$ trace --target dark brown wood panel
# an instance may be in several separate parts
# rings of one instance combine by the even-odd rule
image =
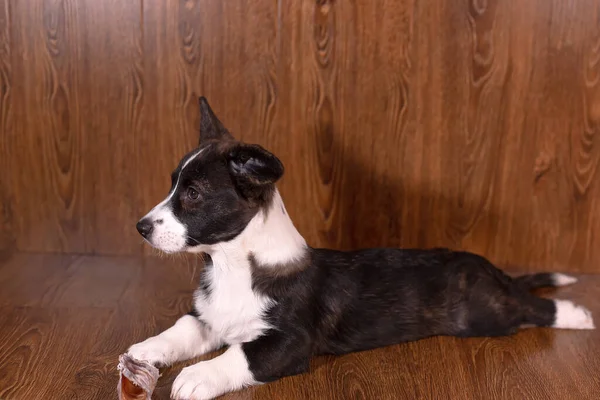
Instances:
[[[12,108],[11,93],[12,78],[10,48],[9,0],[1,0],[0,3],[0,171],[6,171],[0,174],[0,259],[14,247],[14,231],[12,227],[12,201],[11,197],[12,189],[12,178],[11,174],[6,172],[11,170],[11,157],[9,157],[14,139],[14,131],[12,128]]]
[[[55,1],[31,1],[10,2],[13,129],[10,144],[12,189],[11,206],[18,249],[31,251],[130,253],[140,246],[134,229],[124,229],[123,225],[137,212],[134,185],[137,164],[134,149],[141,105],[141,29],[140,2]]]
[[[280,188],[290,214],[311,245],[341,248],[377,246],[447,246],[477,251],[499,264],[537,270],[599,271],[600,169],[600,0],[441,0],[433,6],[416,0],[296,1],[144,0],[121,2],[27,0],[1,3],[0,63],[2,143],[0,147],[0,247],[30,251],[117,254],[155,254],[135,236],[135,221],[168,193],[169,173],[183,154],[197,145],[197,96],[205,94],[226,125],[241,139],[262,144],[281,157],[287,167]]]
[[[140,166],[138,154],[145,149],[139,143],[143,97],[141,0],[129,1],[113,0],[103,1],[88,0],[76,2],[81,11],[79,19],[82,29],[78,36],[78,45],[81,49],[77,67],[81,74],[78,91],[80,96],[78,111],[80,120],[80,126],[85,138],[83,152],[79,155],[83,160],[83,174],[84,212],[85,252],[108,254],[132,254],[140,251],[140,238],[134,227],[135,221],[134,216],[139,213],[137,171]]]
[[[501,263],[518,263],[535,268],[543,268],[547,265],[557,269],[596,270],[593,260],[599,256],[598,249],[589,246],[600,216],[597,207],[600,191],[600,185],[594,184],[598,176],[598,146],[589,140],[600,127],[589,115],[589,93],[599,90],[589,77],[598,73],[599,7],[597,2],[538,2],[523,7],[520,15],[513,18],[510,59],[506,98],[503,102],[506,112],[506,127],[503,131],[503,154],[496,174],[499,184],[494,197],[497,223],[481,227],[479,236],[495,228],[497,233],[487,251]],[[591,12],[579,14],[576,9],[581,4]],[[531,24],[531,18],[540,19],[540,23]],[[473,235],[470,244],[477,239]],[[596,178],[587,180],[592,174]],[[574,36],[582,39],[573,41]]]
[[[302,11],[290,3],[282,10],[282,42],[299,43],[300,50],[288,49],[291,86],[289,126],[298,156],[286,161],[297,186],[283,192],[302,232],[314,243],[341,248],[376,246],[446,246],[469,249],[489,256],[494,262],[534,269],[563,269],[597,271],[598,248],[591,245],[598,227],[598,147],[594,140],[599,126],[589,110],[595,110],[598,71],[599,3],[527,1],[518,3],[500,0],[485,2],[442,1],[434,8],[416,2],[303,2]],[[580,174],[584,174],[585,190],[577,190]],[[558,114],[553,109],[568,101]],[[571,162],[582,164],[573,169]]]
[[[18,247],[25,250],[52,251],[84,250],[85,246],[84,197],[84,133],[79,126],[80,120],[76,108],[80,106],[78,83],[82,71],[77,64],[79,49],[77,44],[81,30],[78,17],[82,10],[74,1],[58,2],[22,1],[10,3],[11,50],[13,74],[14,141],[12,146],[13,168],[13,211]]]
[[[17,254],[0,264],[0,287],[12,289],[0,291],[0,399],[63,399],[102,400],[115,398],[118,356],[130,345],[166,329],[188,310],[200,267],[197,258],[114,257]],[[227,395],[224,399],[355,399],[456,399],[596,399],[600,389],[600,330],[581,331],[532,328],[509,337],[464,339],[440,337],[337,357],[315,357],[309,373]],[[540,293],[545,296],[573,300],[590,308],[597,318],[600,313],[600,277],[596,275],[580,275],[580,283]],[[172,382],[183,366],[199,361],[193,360],[161,371],[162,375],[154,398],[167,400]],[[203,357],[212,359],[218,352]]]

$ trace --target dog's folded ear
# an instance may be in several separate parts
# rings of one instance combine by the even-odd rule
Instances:
[[[262,186],[274,183],[281,178],[284,172],[284,167],[280,160],[274,155],[258,145],[253,145],[238,143],[228,152],[228,160],[230,172],[237,182],[245,186],[251,185],[258,186]]]
[[[200,132],[199,145],[209,140],[213,140],[232,139],[232,137],[228,131],[214,113],[208,103],[207,99],[203,96],[199,98],[200,114]]]

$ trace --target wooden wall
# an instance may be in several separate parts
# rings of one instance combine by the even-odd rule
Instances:
[[[526,268],[600,272],[600,0],[289,0],[187,0],[0,0],[0,248],[23,251],[116,254],[146,253],[134,228],[136,220],[166,195],[170,172],[182,155],[196,144],[197,95],[205,95],[227,126],[242,140],[261,143],[282,158],[288,170],[280,186],[291,216],[312,245],[344,248],[375,246],[447,246],[480,252],[498,263]]]

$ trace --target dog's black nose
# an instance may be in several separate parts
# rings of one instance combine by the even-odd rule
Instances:
[[[136,227],[138,231],[144,238],[148,238],[148,236],[152,233],[153,229],[153,224],[152,222],[148,220],[142,219],[137,223]]]

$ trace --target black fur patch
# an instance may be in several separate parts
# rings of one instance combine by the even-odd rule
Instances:
[[[205,97],[199,97],[200,119],[200,126],[199,130],[200,134],[200,140],[199,144],[201,145],[210,140],[214,140],[233,139],[228,131],[214,113]]]
[[[197,310],[193,306],[192,310],[187,313],[187,315],[193,316],[195,318],[199,318],[200,316],[200,315]]]
[[[275,299],[288,293],[291,285],[298,279],[299,273],[309,267],[311,263],[311,256],[312,252],[307,248],[306,253],[300,258],[291,262],[274,266],[261,266],[256,260],[254,255],[250,254],[248,258],[252,271],[252,290],[266,294]]]
[[[276,328],[251,344],[244,344],[244,350],[257,380],[267,381],[306,370],[310,357],[316,354],[339,354],[375,348],[437,335],[472,336],[494,336],[512,334],[522,325],[548,326],[554,322],[555,308],[553,301],[534,296],[482,257],[466,252],[455,252],[444,249],[423,250],[375,249],[347,252],[322,249],[308,249],[306,257],[301,261],[310,263],[297,268],[282,265],[283,274],[273,273],[274,267],[262,268],[252,259],[254,289],[273,298],[277,303],[268,313],[268,321]]]
[[[541,287],[551,286],[555,286],[554,275],[553,273],[538,273],[534,274],[521,276],[515,279],[515,283],[516,282],[521,285],[524,289],[530,290]]]

